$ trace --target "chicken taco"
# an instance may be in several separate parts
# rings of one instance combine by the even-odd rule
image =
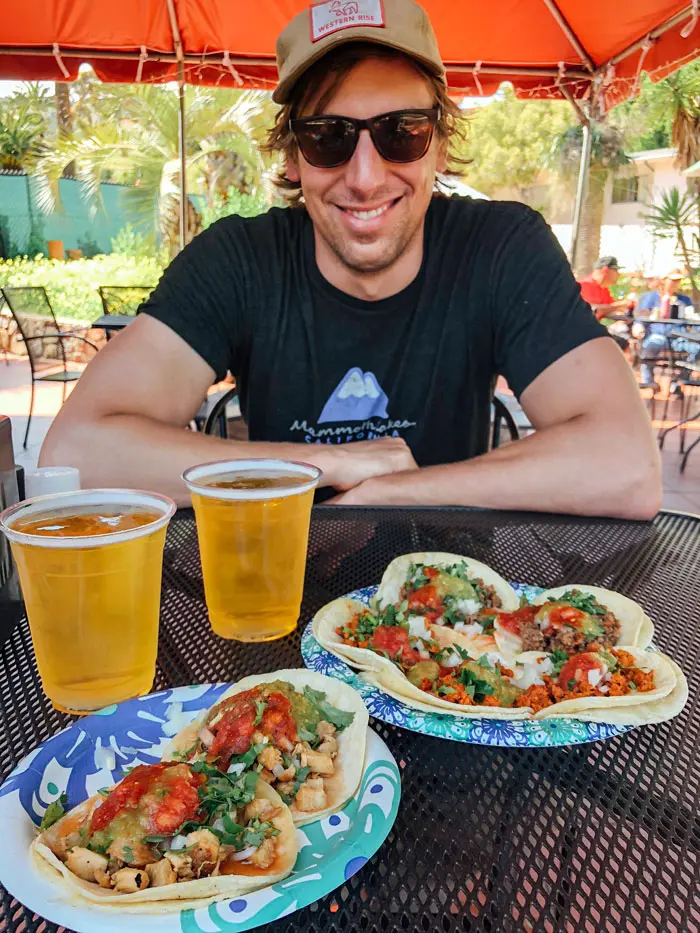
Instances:
[[[343,807],[359,786],[363,770],[368,722],[368,715],[361,697],[348,685],[320,674],[304,670],[284,670],[245,678],[226,691],[217,703],[175,737],[164,753],[164,758],[192,762],[202,761],[228,775],[254,773],[277,792],[290,809],[295,824],[300,825],[314,821]]]
[[[459,555],[439,552],[423,552],[401,556],[390,563],[385,571],[376,596],[376,606],[381,610],[392,606],[405,612],[409,620],[418,619],[426,621],[428,625],[443,625],[468,638],[480,638],[482,651],[496,648],[493,636],[494,610],[512,611],[519,607],[519,598],[508,582],[485,564]]]
[[[166,762],[135,767],[120,783],[81,803],[63,816],[61,804],[51,804],[42,824],[42,831],[32,844],[35,863],[78,896],[100,904],[136,911],[162,912],[202,906],[220,899],[235,897],[279,881],[291,872],[298,853],[292,815],[277,793],[253,772],[241,775],[225,775],[205,763]]]
[[[623,595],[603,588],[584,585],[569,585],[547,590],[537,596],[532,605],[525,605],[513,612],[498,612],[494,618],[495,637],[500,651],[512,655],[527,651],[564,651],[569,654],[584,651],[593,643],[609,648],[618,645],[628,645],[646,648],[651,642],[653,627],[640,605]]]

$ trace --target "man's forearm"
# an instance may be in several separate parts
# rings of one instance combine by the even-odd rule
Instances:
[[[224,459],[270,457],[300,460],[313,464],[324,471],[323,484],[334,484],[333,467],[328,449],[320,445],[233,441],[182,429],[134,415],[112,415],[93,422],[84,422],[65,427],[59,432],[50,431],[41,451],[40,465],[70,465],[80,468],[82,487],[109,487],[144,488],[171,496],[180,506],[189,504],[189,496],[180,478],[183,471],[194,464]]]
[[[423,468],[413,473],[401,473],[369,480],[336,500],[340,504],[431,505],[463,505],[489,508],[544,511],[637,518],[651,518],[660,506],[660,464],[654,443],[626,435],[624,425],[589,421],[585,415],[571,421],[542,430],[522,440],[468,461]]]

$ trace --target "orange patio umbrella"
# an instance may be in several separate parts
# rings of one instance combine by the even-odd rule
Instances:
[[[590,155],[590,120],[601,116],[608,107],[635,93],[642,68],[657,80],[700,54],[700,0],[528,0],[422,0],[434,27],[453,93],[491,95],[504,80],[512,83],[520,97],[566,98],[575,108],[585,130],[574,230],[574,245]],[[217,84],[271,89],[276,84],[275,39],[291,17],[308,5],[304,0],[93,0],[33,0],[29,3],[6,3],[0,19],[0,78],[69,81],[76,79],[80,63],[89,63],[102,80],[118,82],[159,82],[176,80],[181,84]],[[369,0],[327,0],[327,7],[339,17],[354,17]],[[184,130],[184,97],[181,92],[181,136]]]

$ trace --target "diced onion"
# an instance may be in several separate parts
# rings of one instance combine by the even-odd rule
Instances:
[[[212,827],[216,830],[220,832],[224,832],[225,830],[223,819],[220,817],[213,822]]]
[[[459,666],[461,662],[461,657],[454,651],[441,660],[441,666],[448,668]]]
[[[475,599],[458,599],[456,602],[456,606],[458,610],[466,615],[471,615],[477,612],[481,609],[481,605],[479,601]]]
[[[603,677],[603,671],[599,669],[590,669],[587,674],[588,681],[591,687],[596,687],[601,681]]]
[[[602,693],[607,694],[609,691],[609,686],[605,684],[601,684],[598,689]]]
[[[409,616],[407,620],[409,635],[416,637],[426,636],[426,626],[425,619],[421,616]]]
[[[179,834],[172,838],[172,841],[170,845],[170,849],[174,850],[178,850],[186,848],[187,844],[186,836],[183,834]]]
[[[215,741],[215,737],[211,730],[204,725],[198,732],[198,736],[202,742],[207,748],[211,746]]]
[[[241,861],[250,858],[257,850],[255,846],[247,846],[242,850],[238,852],[233,853],[227,857],[233,861]]]
[[[227,774],[239,775],[245,770],[245,766],[242,762],[238,763],[231,764],[227,770]]]
[[[430,656],[429,652],[421,648],[418,652],[419,656],[421,660],[430,660]]]
[[[285,766],[283,764],[279,764],[274,766],[272,770],[274,777],[279,778],[282,773],[286,770]]]

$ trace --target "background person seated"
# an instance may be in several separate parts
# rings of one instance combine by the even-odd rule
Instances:
[[[679,283],[685,277],[681,269],[673,269],[661,280],[657,280],[658,286],[640,296],[637,307],[640,312],[651,312],[658,309],[661,318],[669,319],[672,305],[692,307],[692,301],[688,296],[678,291]],[[642,383],[658,390],[658,384],[654,379],[653,370],[655,361],[668,346],[668,325],[651,323],[635,325],[645,333],[640,350],[640,371]],[[682,350],[677,341],[674,341],[674,349]]]
[[[608,314],[615,313],[628,307],[628,299],[616,300],[608,288],[615,284],[619,277],[619,266],[617,258],[613,256],[602,256],[596,262],[591,274],[579,280],[582,298],[589,303],[597,319],[600,320]]]

